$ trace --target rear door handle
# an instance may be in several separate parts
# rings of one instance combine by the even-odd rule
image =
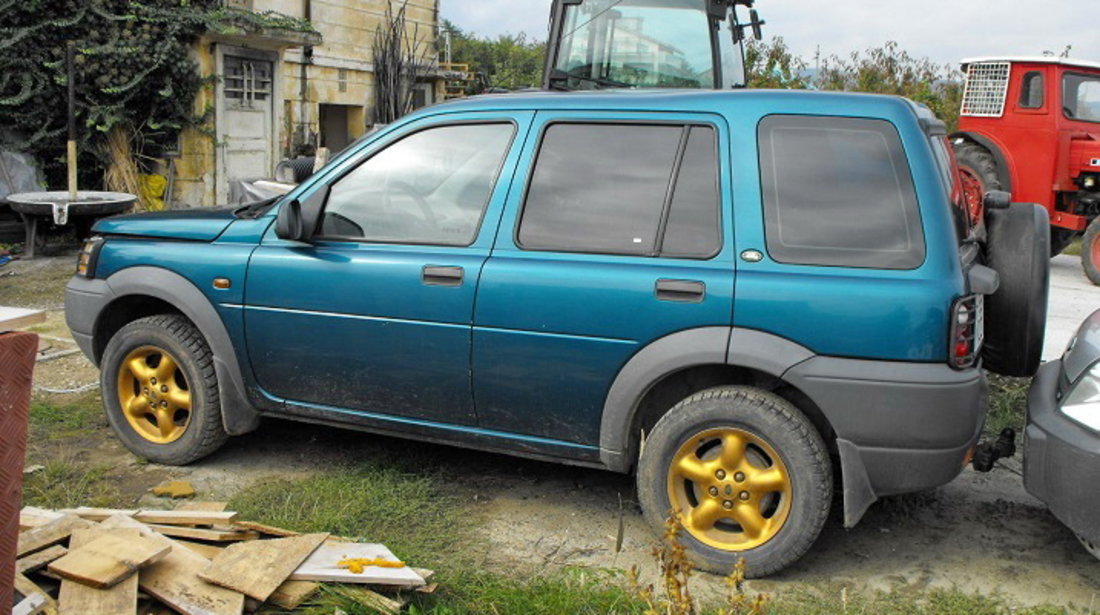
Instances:
[[[657,299],[665,301],[699,303],[705,298],[705,285],[702,281],[669,279],[658,279],[655,285]]]
[[[422,281],[425,285],[436,286],[445,286],[454,287],[462,285],[464,277],[464,268],[456,266],[437,266],[425,265],[422,270]]]

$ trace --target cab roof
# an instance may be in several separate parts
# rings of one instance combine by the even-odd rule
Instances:
[[[974,63],[995,62],[1028,63],[1051,64],[1057,64],[1074,67],[1100,70],[1100,62],[1061,57],[1047,56],[986,56],[963,59],[959,62],[964,69],[967,65]]]

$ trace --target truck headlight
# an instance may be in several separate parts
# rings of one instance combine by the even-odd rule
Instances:
[[[1061,405],[1061,411],[1068,417],[1084,426],[1100,432],[1100,363],[1096,363],[1087,370],[1064,398]]]
[[[93,278],[95,274],[95,270],[99,254],[104,244],[104,238],[101,236],[94,236],[86,239],[79,253],[76,274],[88,278]]]

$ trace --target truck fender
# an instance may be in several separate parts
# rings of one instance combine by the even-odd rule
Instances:
[[[223,422],[226,431],[231,435],[240,435],[254,430],[259,426],[260,414],[248,400],[242,374],[234,345],[223,322],[208,298],[190,281],[176,273],[160,267],[140,266],[124,269],[111,275],[105,280],[115,299],[130,295],[145,295],[160,299],[174,306],[196,325],[207,341],[211,349],[217,377]]]
[[[971,141],[985,148],[990,152],[997,164],[997,174],[1003,188],[1008,192],[1012,192],[1013,180],[1012,182],[1013,168],[1008,160],[1005,156],[1001,147],[994,141],[990,138],[979,133],[973,132],[962,131],[950,134],[948,140],[953,141],[960,138]]]

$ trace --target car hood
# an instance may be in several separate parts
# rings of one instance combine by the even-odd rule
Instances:
[[[93,227],[94,232],[103,234],[135,236],[197,241],[213,241],[233,222],[237,219],[234,213],[237,207],[222,207],[220,208],[200,208],[159,212],[149,212],[125,215],[101,219]]]
[[[1063,367],[1068,383],[1075,383],[1085,371],[1100,359],[1100,309],[1091,315],[1083,322],[1068,348],[1063,359]]]

